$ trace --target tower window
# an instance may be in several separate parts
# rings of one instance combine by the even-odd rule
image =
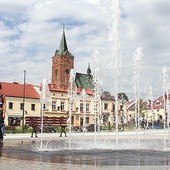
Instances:
[[[69,74],[69,70],[67,69],[66,68],[66,73]]]
[[[55,71],[55,75],[57,76],[57,68]]]

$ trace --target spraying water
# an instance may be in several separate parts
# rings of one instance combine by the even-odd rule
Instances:
[[[94,143],[95,147],[96,145],[96,132],[99,132],[99,130],[102,120],[101,121],[102,116],[101,109],[101,95],[102,91],[101,86],[102,83],[101,82],[100,65],[98,56],[99,54],[98,50],[96,49],[95,48],[95,53],[93,57],[94,69],[95,67],[94,71],[94,75],[93,79],[94,85],[94,117],[95,115],[94,121],[95,119],[94,124],[94,133],[95,131],[94,140],[95,145]]]
[[[71,137],[72,121],[72,110],[74,98],[76,92],[75,85],[75,74],[74,69],[71,69],[70,73],[69,84],[68,92],[69,100],[69,117],[67,123],[68,121],[69,133],[69,149],[71,149]]]
[[[40,96],[41,104],[41,136],[40,149],[42,149],[42,142],[44,141],[42,141],[43,125],[44,109],[45,108],[49,109],[50,111],[51,107],[51,102],[52,104],[51,99],[51,95],[48,87],[48,83],[47,79],[43,79],[42,87],[41,92],[41,98]]]
[[[150,84],[148,88],[149,88],[148,91],[149,89],[148,96],[148,106],[150,107],[150,111],[152,116],[152,128],[154,128],[154,119],[153,106],[153,96],[152,87]],[[147,128],[148,126],[148,121],[149,121],[147,117]]]
[[[137,139],[138,149],[140,146],[139,133],[138,133],[140,126],[140,100],[141,84],[140,78],[141,64],[141,60],[143,55],[142,50],[142,49],[143,48],[139,47],[135,50],[134,55],[134,70],[135,68],[134,73],[134,85],[135,101],[135,113],[136,127],[136,131]]]
[[[164,120],[163,118],[164,126],[164,151],[166,148],[166,125],[169,124],[168,119],[169,119],[168,116],[167,109],[167,105],[168,101],[167,103],[169,97],[168,90],[169,92],[168,87],[168,83],[169,79],[168,72],[168,67],[166,66],[165,65],[162,69],[162,77],[163,81],[162,79],[163,85],[163,92],[164,108]]]
[[[120,4],[119,0],[113,0],[115,1],[111,1],[110,8],[110,13],[108,22],[108,26],[110,33],[108,41],[109,41],[110,48],[112,53],[111,68],[113,76],[114,83],[113,84],[114,88],[113,88],[115,99],[115,107],[116,133],[117,135],[118,129],[118,94],[120,91],[119,87],[120,88],[121,87],[120,83],[121,69],[121,55],[120,44],[121,46],[119,35],[119,21],[121,13],[120,8]]]
[[[81,97],[83,100],[83,135],[86,131],[86,103],[87,95],[85,89],[83,89],[81,93]]]
[[[140,116],[140,100],[141,84],[140,76],[141,68],[141,60],[143,55],[142,50],[142,49],[143,48],[139,47],[135,50],[134,55],[134,86],[135,102],[135,113],[136,125],[136,129],[139,129],[139,125],[140,121],[139,122]]]
[[[163,83],[163,92],[164,106],[164,130],[166,127],[166,121],[167,117],[166,116],[167,112],[167,108],[166,107],[167,103],[168,99],[167,101],[169,94],[168,95],[169,90],[167,89],[169,89],[168,85],[169,81],[168,83],[169,79],[168,74],[168,67],[166,66],[162,68],[162,77],[163,81],[162,79]]]

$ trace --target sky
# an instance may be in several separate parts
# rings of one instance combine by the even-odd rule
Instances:
[[[69,51],[75,56],[75,72],[86,73],[89,62],[92,69],[92,75],[95,68],[93,60],[97,48],[98,53],[97,56],[100,62],[100,73],[103,90],[110,91],[112,94],[114,90],[113,85],[115,82],[113,74],[114,70],[110,68],[114,65],[112,52],[113,52],[112,44],[109,43],[110,31],[108,21],[115,23],[111,16],[113,0],[24,0],[0,0],[0,81],[11,82],[16,82],[23,83],[24,70],[26,70],[26,83],[38,85],[46,78],[51,82],[51,64],[55,51],[58,49],[62,34],[62,27],[65,26],[65,32]],[[142,55],[140,69],[140,91],[142,98],[148,99],[148,94],[152,93],[154,99],[163,94],[162,69],[166,65],[169,71],[170,63],[170,0],[120,0],[120,15],[118,27],[118,31],[120,44],[121,74],[119,75],[122,82],[121,90],[128,95],[130,99],[134,99],[134,88],[135,84],[134,77],[135,68],[134,63],[134,52],[138,47],[142,47]],[[147,91],[149,84],[152,88],[152,92]],[[167,71],[168,77],[169,72]]]

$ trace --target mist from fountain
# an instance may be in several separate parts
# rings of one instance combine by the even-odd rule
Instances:
[[[154,119],[153,106],[153,92],[152,87],[153,86],[149,85],[148,90],[148,106],[150,107],[150,111],[152,116],[152,130],[154,127]],[[148,124],[149,118],[147,115],[147,126],[148,128]]]
[[[143,55],[142,50],[142,49],[143,48],[139,47],[135,50],[134,55],[134,86],[135,102],[135,113],[136,131],[137,138],[138,148],[140,147],[139,133],[138,133],[140,126],[140,117],[141,119],[140,110],[140,101],[141,83],[140,79],[141,65],[141,60]]]
[[[40,114],[41,120],[41,124],[40,131],[41,129],[41,133],[40,137],[41,135],[40,149],[43,149],[43,141],[42,137],[43,131],[43,126],[44,114],[44,110],[45,108],[51,110],[52,101],[51,100],[51,95],[49,90],[48,83],[47,79],[43,79],[43,81],[41,89],[41,94],[40,98],[41,104],[41,114],[40,112],[41,116]]]
[[[139,129],[140,127],[139,123],[140,121],[140,99],[141,95],[140,97],[141,87],[140,75],[141,67],[141,60],[143,55],[142,50],[142,49],[143,48],[139,47],[135,50],[134,55],[134,69],[135,67],[134,72],[134,86],[135,102],[135,113],[136,125],[136,129]]]
[[[121,81],[121,46],[119,32],[119,22],[121,14],[120,5],[120,4],[119,0],[115,0],[110,2],[110,7],[109,11],[110,11],[108,22],[108,27],[110,35],[109,34],[109,39],[108,39],[112,55],[111,57],[110,68],[112,73],[113,87],[113,94],[115,98],[115,114],[116,132],[116,147],[118,147],[118,125],[119,121],[118,116],[119,112],[118,103],[118,93],[120,93]]]
[[[164,109],[164,116],[163,120],[164,126],[164,151],[166,147],[166,126],[170,127],[169,126],[169,121],[168,123],[169,118],[168,118],[169,116],[167,115],[169,115],[167,111],[168,111],[167,108],[167,104],[169,100],[169,92],[168,94],[169,90],[167,89],[169,89],[168,85],[169,81],[168,68],[169,67],[165,66],[162,68],[162,75],[163,89],[163,93]],[[169,127],[168,129],[168,135],[169,133]]]
[[[77,95],[77,91],[75,83],[75,74],[74,69],[71,69],[70,71],[69,86],[68,90],[69,102],[69,117],[67,121],[67,122],[69,129],[69,149],[73,148],[72,147],[72,135],[71,137],[72,131],[72,111],[74,99],[75,99],[75,95]]]
[[[99,133],[99,129],[102,124],[103,120],[102,122],[102,118],[101,107],[102,109],[101,103],[102,83],[100,70],[99,53],[96,47],[95,52],[95,53],[92,60],[93,60],[94,74],[93,78],[94,90],[94,95],[93,93],[94,101],[93,107],[94,115],[94,146],[96,146],[96,137],[98,131]]]

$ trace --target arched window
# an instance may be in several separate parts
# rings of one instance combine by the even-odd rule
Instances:
[[[67,69],[66,68],[66,73],[69,74],[69,70]]]

